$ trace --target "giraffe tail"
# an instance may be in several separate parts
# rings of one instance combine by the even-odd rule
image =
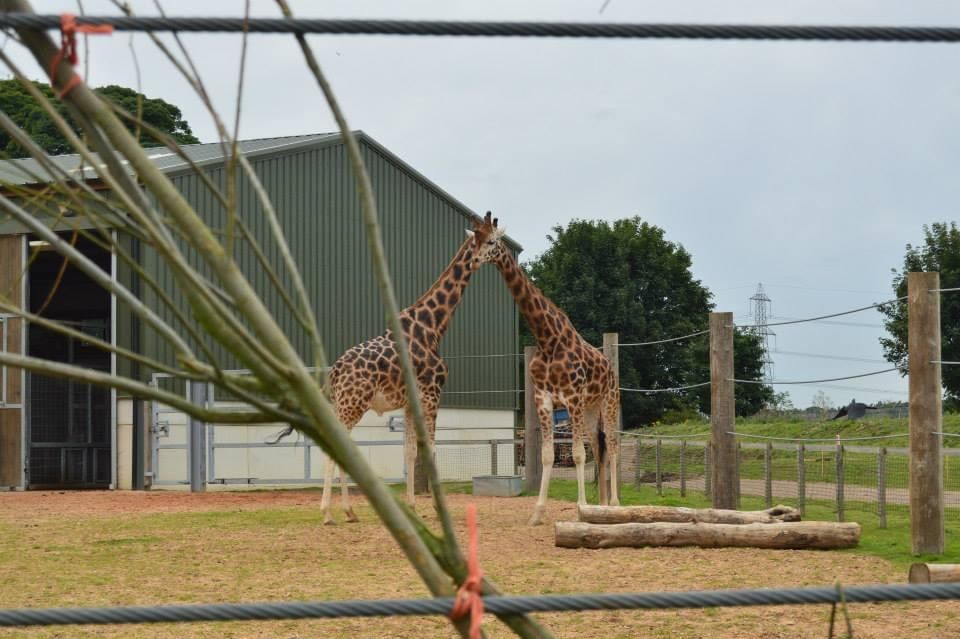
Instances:
[[[598,463],[603,463],[606,459],[606,452],[607,448],[606,439],[606,435],[603,426],[602,419],[598,421],[597,432],[597,448],[596,455]]]

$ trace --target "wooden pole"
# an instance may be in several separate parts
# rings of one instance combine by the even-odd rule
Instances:
[[[594,524],[579,522],[556,522],[555,527],[555,545],[559,547],[578,548],[642,547],[649,546],[697,546],[707,548],[732,547],[751,547],[773,549],[831,549],[855,547],[859,543],[860,525],[856,523],[808,522],[731,524],[693,523],[646,523]]]
[[[843,522],[845,517],[845,487],[844,482],[845,478],[844,461],[844,449],[841,443],[838,441],[836,445],[835,462],[835,491],[837,522]],[[839,440],[839,434],[836,438]]]
[[[768,441],[766,444],[764,452],[764,496],[766,508],[770,508],[772,504],[772,443]]]
[[[619,388],[619,333],[615,332],[603,333],[603,353],[610,362],[613,371]],[[601,503],[608,503],[610,493],[610,482],[619,469],[610,467],[607,457],[600,466],[600,495]],[[615,425],[615,431],[622,431],[622,411],[618,411],[619,419],[619,423]]]
[[[737,451],[735,438],[733,434],[735,428],[734,419],[735,412],[734,391],[733,314],[729,312],[713,312],[709,316],[710,336],[711,405],[711,424],[714,459],[713,460],[712,504],[714,508],[735,509],[737,505],[737,486],[738,480],[736,459]]]
[[[887,451],[886,447],[882,447],[878,450],[877,457],[877,490],[878,512],[878,527],[882,529],[887,528],[886,497],[886,463]]]
[[[797,492],[798,508],[802,516],[805,514],[806,486],[805,445],[800,443],[797,449]]]
[[[934,434],[942,432],[941,377],[940,364],[934,363],[940,360],[940,317],[939,292],[930,292],[939,288],[939,273],[908,273],[908,335],[910,466],[910,506],[912,549],[913,553],[943,554],[945,541],[942,462],[942,435]]]
[[[530,372],[530,364],[537,347],[528,345],[524,350],[524,472],[525,476],[524,487],[527,492],[537,493],[540,488],[542,473],[541,440],[539,420],[534,400],[533,384]]]

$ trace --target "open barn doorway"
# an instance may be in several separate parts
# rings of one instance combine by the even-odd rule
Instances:
[[[112,412],[110,391],[104,388],[39,374],[30,374],[28,385],[28,430],[30,442],[28,484],[29,488],[104,488],[110,485],[112,477]],[[81,332],[110,341],[111,295],[60,254],[32,236],[28,241],[31,260],[28,266],[28,308],[32,313],[64,323]],[[81,340],[41,327],[34,323],[28,326],[27,353],[32,356],[106,372],[111,370],[111,354]],[[112,261],[110,251],[70,232],[61,235],[105,271],[110,272]]]

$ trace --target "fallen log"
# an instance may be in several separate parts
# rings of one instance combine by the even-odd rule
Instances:
[[[810,522],[789,522],[764,524],[658,523],[595,524],[580,522],[556,522],[555,527],[555,543],[557,547],[576,548],[598,548],[664,546],[697,546],[705,548],[734,547],[752,547],[768,549],[836,549],[854,547],[859,543],[860,526],[856,523]]]
[[[619,507],[614,506],[580,505],[578,509],[579,521],[600,524],[672,522],[673,523],[700,523],[735,524],[793,522],[801,520],[800,512],[793,508],[781,505],[766,510],[756,511],[744,511],[717,509],[699,509],[648,505]]]
[[[909,570],[909,583],[943,583],[960,582],[960,564],[943,564],[913,563]]]

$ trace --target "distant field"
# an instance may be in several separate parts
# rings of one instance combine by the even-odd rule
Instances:
[[[736,420],[736,431],[741,434],[806,439],[833,439],[838,435],[842,438],[870,437],[888,435],[886,438],[862,443],[859,445],[872,446],[906,447],[909,441],[903,434],[909,431],[908,419],[904,417],[853,420],[843,419],[832,421],[811,421],[800,419],[741,418]],[[689,421],[665,426],[661,424],[633,431],[646,435],[660,434],[665,435],[706,434],[710,432],[709,421]],[[943,423],[944,432],[960,434],[960,414],[944,414]],[[944,441],[945,446],[960,447],[960,437],[947,437]],[[752,441],[745,437],[743,441]]]

